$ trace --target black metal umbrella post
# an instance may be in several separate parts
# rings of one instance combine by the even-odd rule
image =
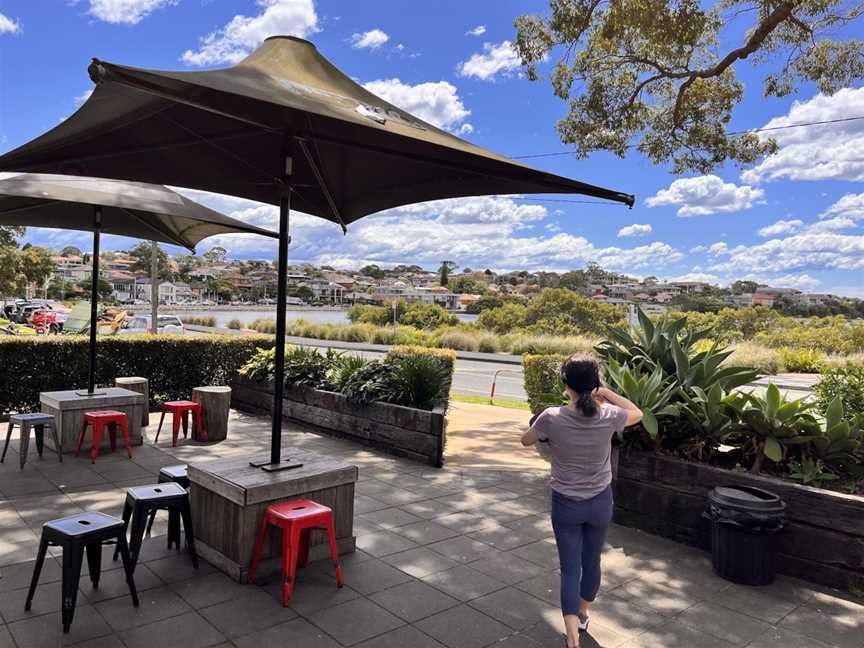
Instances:
[[[280,469],[287,273],[290,207],[331,221],[343,227],[369,214],[397,206],[452,197],[532,193],[578,193],[632,206],[634,196],[534,169],[467,142],[404,111],[365,89],[323,57],[311,42],[289,36],[273,36],[235,67],[197,72],[160,71],[125,66],[94,59],[88,70],[97,88],[78,111],[48,133],[0,157],[0,170],[59,172],[161,183],[238,196],[280,206],[275,377],[270,464],[264,469]]]
[[[99,264],[100,250],[100,239],[102,219],[102,205],[94,205],[93,240],[91,286],[91,308],[89,338],[89,359],[87,395],[95,395],[96,348],[98,305]],[[82,395],[86,394],[78,392]]]

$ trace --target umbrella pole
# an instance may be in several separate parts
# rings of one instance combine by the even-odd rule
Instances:
[[[274,384],[274,393],[272,413],[271,442],[270,462],[250,462],[251,465],[270,471],[293,468],[301,464],[282,462],[281,449],[282,416],[283,406],[286,321],[287,281],[288,261],[290,202],[290,191],[293,159],[286,155],[283,182],[283,192],[280,198],[280,207],[277,282]]]
[[[95,396],[96,345],[98,298],[100,242],[102,211],[101,205],[95,205],[94,211],[93,249],[92,258],[91,291],[91,309],[90,318],[88,387],[86,392],[77,392],[81,395]]]

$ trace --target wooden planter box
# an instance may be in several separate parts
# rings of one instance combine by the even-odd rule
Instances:
[[[621,452],[615,484],[615,522],[710,550],[710,522],[702,518],[708,492],[717,485],[755,486],[778,494],[787,503],[787,529],[777,536],[778,571],[816,583],[845,590],[864,581],[864,497],[848,495],[741,472],[736,472],[639,451],[630,450]]]
[[[445,409],[441,407],[428,411],[384,403],[373,403],[361,406],[349,402],[343,395],[302,386],[288,385],[283,404],[283,418],[308,424],[328,434],[351,439],[394,455],[405,457],[437,467],[442,467],[446,425]],[[231,408],[252,413],[269,414],[272,410],[273,385],[254,382],[240,376],[232,385]]]

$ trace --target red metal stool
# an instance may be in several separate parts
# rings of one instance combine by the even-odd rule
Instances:
[[[92,445],[90,453],[92,463],[95,463],[101,445],[103,428],[108,425],[111,452],[116,451],[116,433],[118,424],[122,432],[123,439],[129,458],[132,459],[132,451],[129,438],[129,434],[126,414],[118,411],[106,410],[85,413],[76,451],[75,456],[78,456],[83,445],[88,425],[92,423]]]
[[[203,429],[200,404],[192,401],[187,401],[171,401],[162,403],[162,412],[159,425],[154,443],[158,443],[159,436],[166,413],[170,412],[172,415],[172,446],[176,447],[179,434],[181,419],[183,430],[184,438],[188,437],[189,417],[189,413],[192,412],[193,426],[193,439],[196,432],[202,440],[206,440],[206,433]]]
[[[310,531],[317,528],[324,528],[327,533],[331,558],[335,567],[337,586],[341,588],[344,584],[335,535],[333,514],[330,508],[309,500],[302,499],[289,501],[268,506],[262,519],[257,540],[249,570],[247,582],[252,583],[266,536],[268,526],[272,525],[282,530],[282,541],[283,607],[288,607],[291,596],[298,561],[303,565],[308,561]]]

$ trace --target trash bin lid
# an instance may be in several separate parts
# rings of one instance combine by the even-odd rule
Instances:
[[[784,512],[785,504],[778,495],[756,487],[746,486],[717,486],[709,493],[709,500],[717,506],[734,510],[767,514]]]

